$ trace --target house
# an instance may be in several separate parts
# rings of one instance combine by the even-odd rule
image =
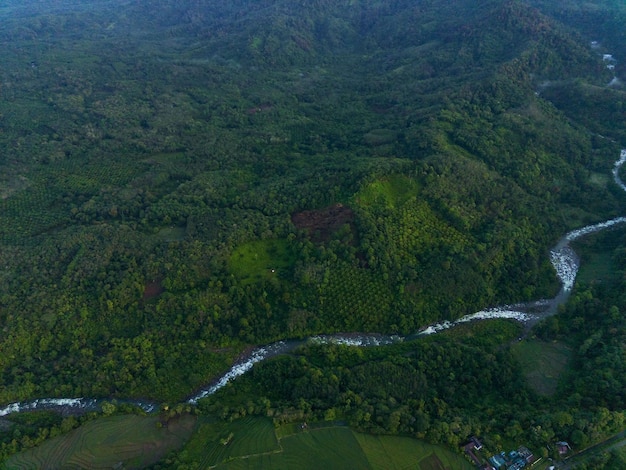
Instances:
[[[568,452],[572,450],[568,443],[564,441],[561,441],[556,443],[556,447],[559,454],[559,455],[563,455],[568,453]]]
[[[520,446],[517,451],[519,455],[523,458],[529,463],[530,463],[535,460],[533,455],[531,451],[527,448],[523,446]]]
[[[512,450],[507,453],[503,451],[493,456],[488,459],[494,470],[519,470],[531,467],[542,459],[534,456],[532,452],[526,446],[519,446],[517,450]]]
[[[473,436],[467,444],[463,447],[465,452],[478,467],[482,466],[482,461],[476,455],[473,451],[478,451],[482,449],[483,445],[482,444],[477,437]]]
[[[464,446],[464,450],[466,453],[477,466],[481,466],[481,460],[476,456],[474,452],[475,446],[473,442],[470,442]]]
[[[474,445],[474,449],[478,451],[479,450],[481,450],[483,446],[482,444],[476,436],[472,436],[470,440]]]
[[[497,469],[499,469],[504,467],[506,463],[504,456],[497,454],[489,458],[490,463]]]

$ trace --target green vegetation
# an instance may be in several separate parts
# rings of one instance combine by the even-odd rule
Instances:
[[[284,455],[281,455],[282,459],[277,461],[277,467],[313,469],[319,464],[327,468],[344,468],[349,467],[363,469],[369,468],[368,462],[353,432],[347,428],[335,427],[324,429],[314,429],[308,432],[295,435],[281,439],[281,445],[284,450]],[[269,468],[262,465],[256,468]]]
[[[583,452],[568,459],[568,465],[572,468],[584,470],[598,470],[602,469],[617,470],[624,467],[625,459],[624,446],[626,442],[626,433],[623,432],[616,436],[591,447]]]
[[[241,279],[244,284],[252,283],[279,277],[281,270],[289,268],[293,265],[294,259],[293,253],[287,241],[285,240],[260,240],[241,245],[234,250],[229,261],[229,269],[236,276]]]
[[[144,397],[175,404],[225,371],[248,347],[282,339],[340,331],[410,334],[435,321],[453,320],[486,307],[555,296],[559,288],[547,251],[566,230],[622,215],[626,195],[608,176],[621,147],[626,146],[623,87],[612,79],[626,72],[625,7],[619,0],[471,0],[445,1],[263,0],[147,2],[8,0],[0,8],[0,149],[0,404],[40,397]],[[309,451],[323,459],[350,457],[365,467],[376,464],[346,427],[268,439],[212,420],[248,419],[251,430],[288,423],[345,420],[355,429],[378,434],[401,434],[455,447],[476,433],[493,452],[521,442],[546,456],[555,440],[567,439],[577,450],[623,427],[625,405],[624,232],[616,230],[580,243],[584,271],[569,304],[518,343],[522,327],[506,320],[466,325],[448,333],[388,347],[358,351],[349,347],[309,345],[289,356],[272,359],[200,405],[202,416],[188,452],[201,460],[242,466],[254,460],[237,458],[282,443],[293,446],[296,458]],[[0,422],[2,459],[76,427],[80,421],[39,415]],[[335,439],[345,443],[345,455],[321,451]],[[269,453],[253,465],[279,464],[282,453]],[[217,439],[212,455],[199,449],[210,435]],[[440,464],[422,453],[425,467]],[[615,54],[615,65],[602,59],[603,53]]]
[[[409,200],[417,197],[419,189],[416,181],[403,175],[395,174],[375,181],[361,188],[354,198],[358,205],[366,207],[370,207],[375,205],[391,209],[401,206]]]
[[[439,446],[435,446],[416,440],[408,438],[385,436],[376,436],[360,433],[354,433],[366,455],[372,469],[398,469],[415,468],[421,470],[450,469],[466,469],[473,468],[464,458],[455,453],[449,452]]]
[[[279,443],[276,437],[271,421],[266,418],[252,417],[246,417],[229,423],[209,418],[201,418],[196,432],[184,448],[182,460],[197,463],[202,468],[208,468],[235,459],[250,458],[250,456],[268,454],[281,451]]]
[[[581,268],[577,279],[581,284],[588,285],[596,283],[613,283],[619,280],[621,273],[621,267],[615,255],[615,250],[621,243],[621,238],[624,232],[622,226],[615,229],[599,234],[592,237],[588,237],[576,243],[576,249],[581,258]]]
[[[572,351],[566,344],[557,342],[548,342],[537,340],[524,340],[513,347],[512,352],[520,364],[521,371],[523,372],[530,386],[537,394],[548,396],[552,396],[557,390],[558,383],[564,372],[568,370],[569,362],[572,356]]]
[[[235,419],[247,413],[261,413],[271,417],[276,425],[290,422],[344,419],[354,428],[363,432],[399,434],[428,439],[432,444],[446,443],[457,448],[468,435],[496,431],[508,423],[487,422],[481,417],[492,413],[504,399],[521,411],[531,404],[532,394],[520,374],[516,374],[517,363],[509,352],[502,349],[502,341],[509,342],[519,334],[518,328],[508,328],[509,322],[499,321],[486,328],[482,326],[469,335],[458,338],[453,332],[395,345],[370,349],[361,349],[347,346],[310,344],[302,348],[297,355],[276,358],[257,365],[251,373],[238,380],[234,387],[221,390],[202,402],[202,409],[228,419]]]
[[[577,462],[577,468],[584,470],[606,469],[611,470],[617,470],[624,467],[626,464],[626,449],[622,446],[601,453],[600,455],[596,455],[588,459],[584,460],[579,465]]]
[[[157,462],[171,451],[180,447],[189,437],[193,431],[195,418],[189,415],[180,416],[177,420],[170,420],[166,426],[157,427],[159,416],[116,415],[92,421],[66,434],[50,439],[40,446],[12,457],[5,462],[6,468],[17,469],[46,468],[61,468],[72,467],[88,469],[109,468],[120,463],[136,468],[142,468]]]
[[[319,468],[321,464],[326,468],[384,469],[397,468],[413,468],[424,470],[435,468],[457,469],[472,468],[464,458],[441,447],[428,444],[407,437],[372,436],[356,432],[347,427],[325,422],[283,425],[275,429],[270,419],[246,417],[228,423],[206,418],[194,436],[176,458],[163,463],[178,468],[193,463],[200,469],[210,468],[227,469],[256,469],[273,468],[296,469]]]
[[[175,402],[225,369],[245,345],[340,330],[410,333],[435,320],[453,319],[489,305],[551,295],[559,288],[545,251],[565,229],[563,211],[577,212],[581,221],[593,221],[616,212],[621,196],[597,185],[590,175],[605,172],[619,146],[592,138],[533,93],[534,79],[557,72],[595,82],[603,62],[546,19],[540,43],[529,37],[538,14],[518,6],[488,2],[479,10],[467,1],[451,14],[448,6],[436,1],[420,15],[424,30],[414,31],[410,1],[388,6],[336,4],[331,9],[285,4],[285,10],[261,10],[245,1],[239,5],[163,5],[154,12],[133,4],[122,18],[106,3],[68,12],[30,4],[14,5],[0,32],[23,49],[6,48],[2,57],[8,76],[0,111],[6,123],[0,142],[11,157],[2,163],[0,214],[0,313],[3,326],[0,402],[36,396],[146,396]],[[479,22],[483,37],[467,38],[452,19]],[[515,18],[515,34],[495,40],[501,17]],[[245,26],[234,28],[216,18],[229,18],[241,8],[248,14]],[[224,35],[205,36],[197,31],[223,31]],[[50,42],[47,50],[36,46],[42,38]],[[308,16],[318,28],[299,19]],[[388,24],[378,18],[397,18]]]

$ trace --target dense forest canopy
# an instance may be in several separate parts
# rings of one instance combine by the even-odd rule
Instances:
[[[439,2],[386,4],[310,3],[297,7],[289,2],[215,5],[219,15],[203,4],[170,5],[171,11],[135,3],[115,14],[114,3],[76,7],[59,2],[55,9],[21,5],[1,29],[5,38],[2,233],[4,258],[2,314],[8,332],[4,360],[5,401],[40,394],[169,393],[160,382],[172,383],[168,366],[190,351],[209,357],[203,370],[186,371],[182,382],[200,383],[229,358],[211,351],[293,335],[352,330],[410,332],[436,319],[458,317],[481,306],[548,295],[556,286],[545,250],[566,227],[563,211],[577,215],[573,225],[616,211],[615,196],[590,182],[590,171],[605,170],[616,147],[576,128],[533,92],[537,79],[579,77],[606,81],[602,58],[537,12],[515,2],[457,3],[468,15],[449,15],[451,6]],[[317,234],[293,222],[299,212],[321,210]],[[337,203],[349,208],[341,226],[334,226],[323,210]],[[67,384],[63,373],[80,383]],[[506,35],[497,34],[507,20]]]
[[[623,27],[626,11],[619,1],[549,2],[538,0],[368,0],[104,1],[5,1],[0,17],[0,403],[46,396],[145,397],[163,401],[178,401],[226,369],[246,347],[281,339],[350,331],[409,334],[435,321],[455,319],[484,307],[554,296],[559,288],[547,251],[565,231],[622,214],[626,196],[608,176],[626,138],[620,77],[626,55]],[[451,346],[442,339],[376,360],[363,358],[342,368],[327,358],[329,351],[307,351],[296,365],[290,357],[265,365],[245,380],[258,382],[259,392],[287,407],[318,399],[308,410],[344,409],[352,424],[369,431],[402,432],[454,444],[462,436],[436,424],[468,412],[467,432],[491,432],[480,422],[484,409],[463,410],[458,396],[429,367]],[[492,414],[512,388],[524,391],[518,403],[530,423],[533,396],[521,379],[502,381],[518,367],[507,348],[463,343],[445,367],[477,370],[491,361],[494,393],[484,404]],[[624,303],[591,286],[540,332],[547,338],[582,337],[592,299],[601,310]],[[363,377],[380,376],[381,370],[395,381],[407,374],[415,381],[397,389],[397,406],[368,412],[381,420],[369,422],[346,402],[348,395],[362,393],[361,402],[375,408],[385,389],[356,390]],[[607,388],[617,395],[601,405],[618,414],[623,411],[623,381],[616,373],[589,396],[584,376],[567,385],[587,408]],[[623,318],[612,314],[615,326],[598,325],[597,343],[617,358]],[[414,424],[413,406],[426,390],[448,404],[437,412],[433,400],[418,407],[422,424]],[[342,379],[317,396],[312,369]],[[275,374],[298,380],[299,393],[271,388]],[[468,374],[462,393],[475,396],[481,389]],[[581,425],[562,432],[579,431],[591,440],[603,433]],[[598,362],[609,360],[592,343],[581,354],[599,354]],[[607,417],[600,429],[620,428]],[[599,410],[584,408],[588,424]]]

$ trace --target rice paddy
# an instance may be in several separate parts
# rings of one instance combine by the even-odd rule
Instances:
[[[269,419],[248,416],[229,424],[209,418],[201,418],[197,430],[186,445],[184,451],[189,461],[199,464],[201,468],[209,468],[223,462],[238,458],[248,458],[253,455],[260,455],[280,451],[273,425]]]
[[[6,468],[14,469],[53,468],[72,468],[91,469],[114,468],[143,468],[157,462],[171,451],[181,447],[190,436],[194,428],[195,418],[189,415],[183,415],[179,419],[170,421],[166,426],[158,426],[159,416],[118,415],[92,421],[66,434],[49,440],[40,446],[13,456],[6,463]]]
[[[231,423],[205,421],[184,449],[185,458],[184,463],[194,463],[201,469],[216,468],[222,470],[266,469],[272,468],[304,470],[309,469],[370,469],[462,470],[471,468],[470,464],[461,456],[441,447],[431,445],[408,437],[376,436],[358,433],[347,427],[326,423],[313,423],[303,427],[302,423],[285,425],[275,429],[269,419],[256,417],[246,417]]]

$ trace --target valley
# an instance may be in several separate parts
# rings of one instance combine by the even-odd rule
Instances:
[[[164,425],[131,445],[164,442],[159,460],[126,465],[156,468],[205,468],[223,463],[217,456],[206,465],[194,447],[224,431],[238,447],[242,421],[275,428],[276,439],[292,443],[295,455],[315,448],[309,436],[281,437],[280,430],[303,423],[335,423],[319,434],[319,443],[347,439],[365,468],[376,467],[384,446],[407,449],[429,444],[458,453],[469,436],[478,436],[492,453],[526,444],[537,456],[558,459],[554,443],[566,440],[576,452],[624,429],[624,355],[624,187],[615,160],[626,143],[622,110],[624,51],[619,21],[626,13],[619,1],[565,2],[559,7],[535,0],[427,1],[308,1],[160,2],[157,7],[124,0],[43,3],[10,0],[0,10],[0,278],[0,456],[13,464],[51,439],[110,433],[115,420],[132,420],[132,413]],[[85,397],[84,402],[65,402],[62,414],[44,410],[8,414],[39,399],[50,405],[67,398]],[[624,456],[606,451],[580,468],[610,468]],[[169,421],[186,423],[180,436],[164,437]],[[255,468],[297,464],[260,459]],[[214,447],[228,461],[231,441]],[[75,416],[70,404],[88,404],[88,412]],[[379,345],[354,349],[358,337]],[[275,444],[264,443],[258,453],[273,452]],[[262,345],[288,348],[268,354]],[[83,444],[62,444],[80,454]]]

